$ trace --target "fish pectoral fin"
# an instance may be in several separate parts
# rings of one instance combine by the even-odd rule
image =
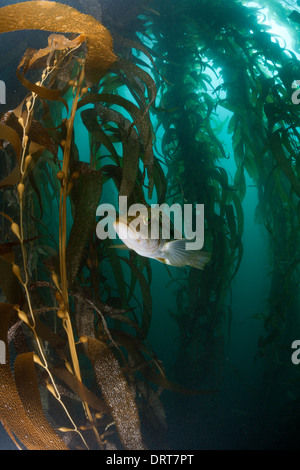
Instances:
[[[184,239],[180,239],[172,241],[166,242],[162,248],[163,253],[165,254],[169,262],[172,266],[182,267],[186,265],[187,263],[187,259],[185,247],[186,240]]]
[[[186,245],[189,241],[186,239],[178,239],[170,242],[166,242],[162,249],[170,265],[178,267],[189,266],[199,269],[203,270],[205,266],[211,259],[211,254],[200,250],[186,250]]]

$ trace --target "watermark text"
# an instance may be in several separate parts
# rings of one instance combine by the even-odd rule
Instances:
[[[6,104],[6,86],[4,81],[2,80],[0,80],[0,104]]]
[[[163,240],[178,239],[184,238],[189,240],[185,245],[185,250],[202,250],[204,243],[204,204],[184,204],[182,209],[181,204],[174,204],[170,206],[166,204],[151,204],[150,208],[142,204],[134,204],[129,207],[127,207],[127,196],[119,196],[119,213],[118,220],[122,222],[126,233],[125,240],[129,231],[136,234],[139,239]],[[114,224],[117,220],[117,216],[115,208],[112,204],[101,204],[97,209],[96,213],[101,219],[98,223],[96,229],[96,233],[99,239],[116,239],[116,233],[114,229]]]
[[[295,349],[291,357],[292,362],[294,365],[298,365],[300,362],[300,340],[294,340],[291,346],[292,349]]]
[[[5,341],[0,340],[0,364],[6,364],[6,346],[4,342]]]

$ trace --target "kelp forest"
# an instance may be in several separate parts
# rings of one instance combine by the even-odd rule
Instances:
[[[262,433],[267,447],[294,446],[288,438],[296,432],[300,417],[300,369],[291,361],[293,341],[300,340],[299,272],[300,254],[300,110],[297,90],[300,83],[300,10],[296,3],[277,0],[180,0],[71,0],[58,3],[50,1],[3,2],[0,11],[0,78],[6,85],[6,101],[0,103],[0,339],[7,356],[0,366],[0,420],[13,448],[33,450],[116,450],[238,448],[236,441],[224,444],[217,437],[234,424],[245,430],[251,421],[251,437],[244,436],[239,446],[259,448]],[[126,196],[129,204],[203,204],[205,209],[204,248],[212,257],[203,271],[191,267],[175,268],[114,246],[118,240],[97,237],[98,205],[115,203],[119,196]],[[263,293],[259,310],[248,312],[246,298],[233,308],[240,273],[247,254],[247,230],[248,224],[257,226],[265,242],[267,288]],[[237,368],[229,358],[233,339],[243,321],[255,327],[253,363],[259,370],[259,378],[253,379],[246,367]],[[228,373],[235,377],[234,394],[250,394],[256,409],[242,409],[225,403],[231,392]],[[163,345],[154,348],[155,327],[160,330],[165,317],[173,328],[162,333],[172,340],[172,358],[165,361]],[[218,430],[219,409],[234,408],[224,427]],[[246,199],[254,195],[254,219],[249,221]],[[246,289],[250,298],[257,279],[249,274]],[[272,32],[271,23],[279,25],[286,35]],[[159,293],[153,285],[158,271],[161,277]],[[170,299],[170,308],[159,308],[162,298]]]

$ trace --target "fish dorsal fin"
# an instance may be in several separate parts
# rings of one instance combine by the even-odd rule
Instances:
[[[178,267],[191,266],[202,270],[209,261],[211,257],[209,253],[198,250],[186,250],[186,243],[189,243],[189,240],[185,239],[178,239],[170,242],[166,242],[162,249],[169,263],[168,264]]]

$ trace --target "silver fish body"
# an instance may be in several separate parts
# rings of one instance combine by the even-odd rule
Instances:
[[[200,250],[190,250],[185,247],[191,241],[183,238],[177,239],[163,239],[161,227],[159,227],[159,236],[155,238],[151,238],[151,222],[150,217],[128,217],[126,218],[118,218],[113,225],[115,230],[119,237],[127,247],[142,256],[154,259],[168,265],[178,267],[190,266],[199,269],[203,270],[206,264],[210,261],[211,254]],[[135,227],[131,227],[134,220],[138,221],[140,225],[145,225],[148,229],[148,236],[145,237],[145,230],[137,231]]]

